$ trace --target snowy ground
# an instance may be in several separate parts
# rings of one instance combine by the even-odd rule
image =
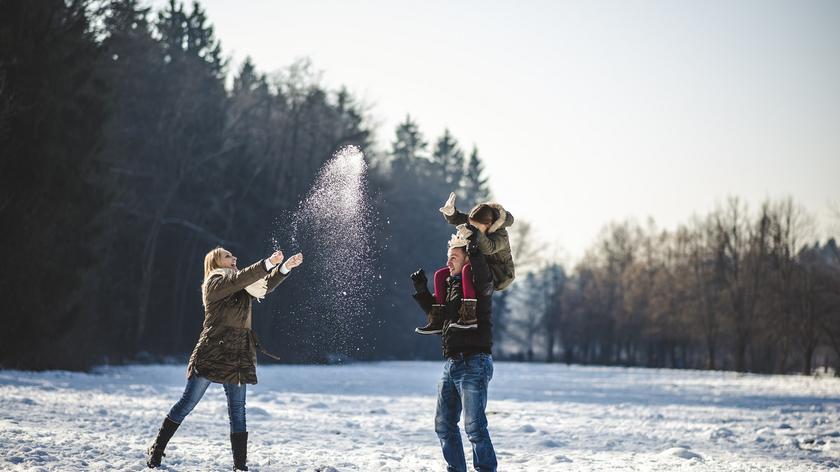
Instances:
[[[813,471],[840,467],[840,379],[746,375],[740,376],[729,373],[498,363],[490,386],[489,425],[502,471],[562,471],[566,470]],[[444,468],[433,426],[436,380],[441,370],[441,362],[393,362],[340,366],[259,366],[260,384],[248,389],[249,463],[252,471],[438,471]],[[0,470],[145,470],[144,451],[169,407],[177,400],[185,383],[183,366],[135,366],[100,369],[96,374],[0,371]],[[221,387],[214,385],[181,427],[167,449],[163,471],[228,470],[231,466],[225,398]]]

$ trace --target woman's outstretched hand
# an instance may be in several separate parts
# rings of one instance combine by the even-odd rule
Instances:
[[[302,264],[303,260],[303,256],[301,252],[290,257],[284,264],[286,269],[290,270]]]
[[[268,259],[272,265],[276,265],[280,264],[283,260],[284,256],[282,251],[275,251]]]

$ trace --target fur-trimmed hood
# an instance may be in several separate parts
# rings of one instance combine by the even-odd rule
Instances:
[[[469,212],[469,218],[473,218],[477,211],[483,206],[489,206],[498,212],[499,216],[490,226],[487,231],[488,235],[502,228],[510,227],[514,223],[514,219],[513,215],[505,210],[501,204],[493,202],[486,202],[477,205]]]

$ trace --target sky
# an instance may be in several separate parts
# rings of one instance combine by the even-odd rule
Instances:
[[[431,144],[448,128],[465,149],[477,145],[496,199],[518,218],[531,222],[547,256],[572,263],[581,257],[607,223],[630,218],[642,223],[652,217],[660,228],[671,229],[713,209],[731,195],[742,197],[754,211],[763,200],[791,197],[813,214],[818,223],[814,237],[840,234],[840,218],[830,210],[840,202],[840,1],[633,1],[445,1],[403,2],[383,0],[338,1],[202,0],[234,73],[248,55],[262,72],[272,73],[308,57],[328,87],[345,86],[368,106],[380,148],[387,150],[397,124],[410,114]]]

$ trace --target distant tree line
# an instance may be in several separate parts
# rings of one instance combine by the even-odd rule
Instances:
[[[830,364],[840,373],[840,250],[833,238],[822,244],[811,240],[813,219],[791,199],[765,202],[754,214],[749,212],[744,202],[734,197],[704,217],[698,217],[672,231],[658,230],[651,221],[646,227],[630,221],[608,225],[580,263],[570,272],[554,263],[532,273],[517,287],[518,317],[509,324],[508,348],[525,358],[591,364],[731,370],[769,373],[812,372],[816,362]]]
[[[255,306],[254,326],[267,348],[291,362],[323,362],[339,356],[360,359],[435,359],[440,357],[440,340],[412,332],[425,319],[412,299],[408,274],[422,266],[430,273],[445,264],[446,241],[453,230],[437,211],[451,190],[457,192],[459,209],[492,198],[477,146],[463,147],[449,130],[429,141],[408,115],[382,149],[376,146],[365,108],[346,90],[324,88],[309,62],[300,61],[279,72],[265,75],[248,59],[232,74],[201,4],[172,1],[154,13],[138,0],[0,0],[0,239],[2,243],[0,367],[84,369],[100,363],[186,358],[204,321],[200,295],[203,255],[218,244],[232,250],[243,266],[289,243],[283,239],[287,219],[310,189],[320,167],[346,143],[361,147],[368,160],[376,273],[366,316],[352,318],[349,342],[334,343],[335,320],[316,310],[299,317],[300,293],[322,276],[303,267],[272,297]],[[834,242],[808,245],[792,202],[767,203],[756,217],[734,200],[724,208],[672,232],[625,223],[611,225],[571,274],[559,265],[547,265],[526,221],[519,219],[510,232],[519,278],[511,289],[495,294],[493,314],[498,356],[568,362],[771,371],[810,370],[816,353],[830,353],[837,363],[840,338],[837,303],[837,249]],[[327,257],[312,240],[304,247],[308,258]]]

